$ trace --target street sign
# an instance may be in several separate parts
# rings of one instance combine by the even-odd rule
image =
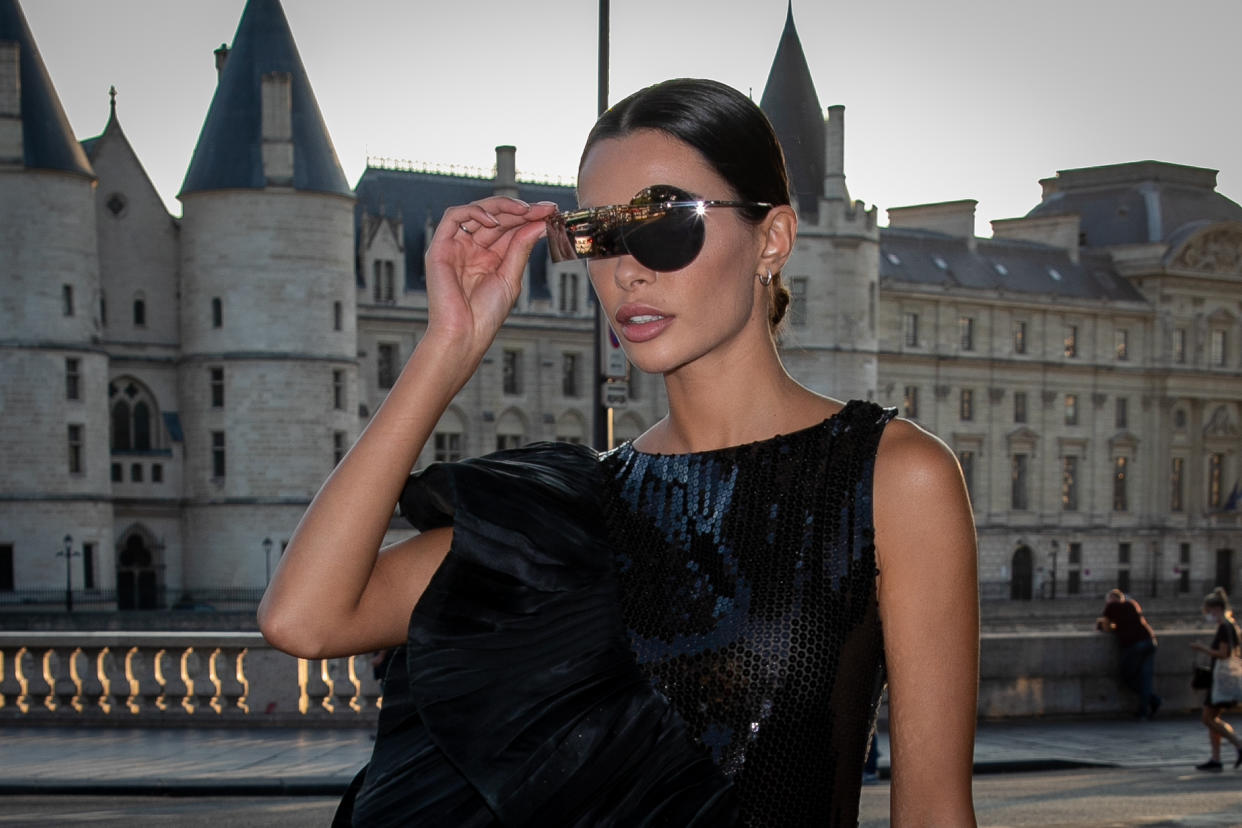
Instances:
[[[611,379],[624,379],[627,373],[628,361],[617,337],[607,320],[601,316],[601,371],[605,377]]]
[[[628,389],[626,384],[621,382],[605,382],[603,385],[603,397],[605,407],[614,409],[625,408],[628,402]]]

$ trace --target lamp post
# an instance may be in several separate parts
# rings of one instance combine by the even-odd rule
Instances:
[[[73,611],[71,581],[71,558],[75,556],[79,556],[80,552],[73,551],[72,546],[72,536],[67,534],[63,537],[63,549],[56,553],[57,557],[64,557],[66,561],[66,579],[65,600],[66,610],[69,614]]]
[[[265,586],[270,583],[271,570],[270,563],[270,554],[273,544],[273,542],[270,537],[266,537],[261,544],[264,550],[265,558]]]

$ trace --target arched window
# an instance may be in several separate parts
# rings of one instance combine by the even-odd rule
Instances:
[[[113,451],[126,451],[132,449],[131,430],[131,410],[129,404],[126,400],[122,399],[115,402],[112,407],[112,429],[111,442]]]
[[[133,411],[133,448],[140,451],[148,451],[152,449],[151,438],[151,409],[145,401],[139,400],[135,405]]]

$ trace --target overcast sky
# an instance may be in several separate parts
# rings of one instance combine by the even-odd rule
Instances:
[[[874,0],[793,0],[793,13],[822,105],[846,106],[846,175],[851,195],[879,208],[882,225],[889,207],[966,198],[978,199],[977,232],[990,236],[989,220],[1022,215],[1039,202],[1039,180],[1062,169],[1149,159],[1220,169],[1220,192],[1242,202],[1242,108],[1239,102],[1242,3],[1237,0]],[[491,169],[496,144],[515,144],[520,175],[573,177],[581,144],[596,114],[597,5],[593,0],[430,2],[419,0],[284,0],[284,8],[348,181],[356,185],[369,155]],[[246,0],[20,0],[77,137],[96,136],[107,122],[109,85],[117,86],[120,123],[172,213],[181,214],[177,194],[215,87],[214,48],[232,40]],[[715,77],[759,99],[786,19],[787,0],[612,0],[610,101],[669,76]]]

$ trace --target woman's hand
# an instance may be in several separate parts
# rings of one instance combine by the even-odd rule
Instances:
[[[428,337],[438,337],[481,357],[520,295],[522,275],[532,248],[545,231],[545,219],[557,210],[556,205],[546,202],[531,204],[515,199],[497,196],[446,210],[434,234],[426,255],[427,287],[429,310]]]

